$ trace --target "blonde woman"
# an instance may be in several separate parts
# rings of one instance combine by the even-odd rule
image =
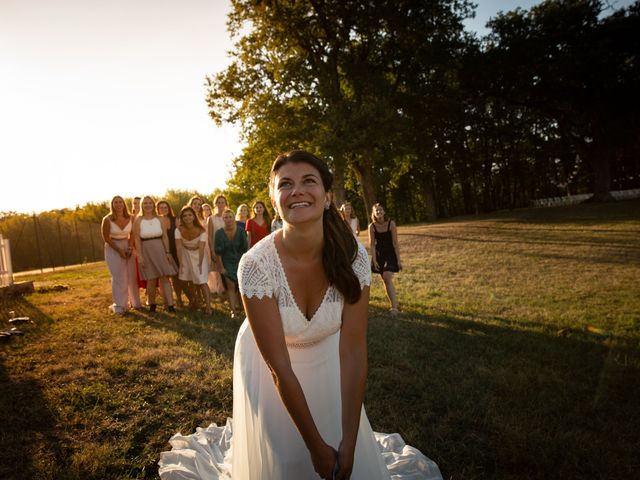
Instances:
[[[360,230],[359,221],[351,204],[345,201],[340,208],[340,212],[342,217],[347,224],[350,228],[355,236],[358,237]]]
[[[167,232],[169,225],[168,218],[157,216],[155,201],[149,196],[144,196],[141,203],[141,213],[134,222],[133,230],[141,278],[147,281],[147,294],[150,312],[155,312],[157,307],[156,302],[156,279],[158,279],[163,293],[166,307],[169,312],[175,312],[171,287],[168,277],[176,275],[177,268],[171,254]]]
[[[214,199],[214,209],[213,214],[209,218],[206,225],[208,238],[208,247],[211,260],[210,270],[208,282],[210,292],[214,295],[224,298],[225,293],[225,289],[221,274],[223,266],[219,261],[214,249],[215,239],[215,233],[220,229],[224,227],[223,213],[227,208],[227,201],[224,195],[219,194]]]
[[[239,227],[244,230],[246,226],[246,223],[249,217],[249,206],[243,203],[239,205],[236,211],[236,222]]]

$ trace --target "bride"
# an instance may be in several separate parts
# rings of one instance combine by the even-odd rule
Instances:
[[[170,441],[173,451],[161,453],[159,474],[164,479],[231,479],[238,480],[341,479],[367,480],[382,479],[442,479],[437,465],[414,448],[406,446],[398,434],[387,435],[373,432],[363,407],[367,368],[366,334],[371,273],[366,251],[355,239],[330,198],[332,176],[325,163],[305,151],[292,151],[277,158],[272,167],[269,186],[273,206],[283,220],[283,228],[269,235],[243,256],[239,266],[239,285],[247,316],[237,336],[234,357],[233,390],[233,420],[223,427],[212,425],[189,436],[175,435]]]

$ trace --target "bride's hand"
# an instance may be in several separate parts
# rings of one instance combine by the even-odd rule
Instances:
[[[341,443],[338,450],[338,460],[340,469],[339,470],[335,477],[336,480],[349,480],[352,472],[354,459],[354,450],[345,448],[343,444]]]
[[[312,462],[315,470],[322,479],[329,480],[333,480],[333,471],[338,455],[335,449],[325,443],[321,448],[311,453]]]

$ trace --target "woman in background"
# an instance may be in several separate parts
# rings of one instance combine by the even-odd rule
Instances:
[[[227,201],[225,196],[220,194],[214,198],[214,210],[212,215],[208,220],[206,226],[207,230],[209,255],[211,260],[208,284],[211,294],[224,298],[225,289],[221,274],[223,266],[218,262],[218,257],[215,252],[215,232],[224,227],[223,213],[227,207]]]
[[[245,230],[247,221],[249,217],[249,207],[243,203],[238,206],[236,213],[236,220],[237,224],[241,229]]]
[[[270,217],[265,205],[262,201],[255,201],[252,207],[252,211],[253,213],[251,218],[247,220],[246,227],[249,249],[270,233],[271,221]]]
[[[226,289],[231,309],[231,317],[234,319],[241,309],[238,293],[238,283],[237,272],[239,262],[242,256],[248,249],[247,237],[245,231],[237,226],[232,209],[226,209],[223,214],[224,227],[216,232],[215,239],[215,252],[218,257],[218,261],[222,268],[223,281],[226,285]]]
[[[210,297],[209,288],[207,284],[209,269],[209,260],[207,252],[207,236],[206,231],[198,219],[194,210],[188,206],[184,206],[180,213],[180,225],[175,231],[175,240],[181,261],[180,264],[179,276],[180,280],[190,285],[195,289],[199,289],[204,300],[204,309],[207,314],[211,314]],[[191,293],[190,298],[196,298],[195,292]]]
[[[208,204],[206,203],[202,205],[203,220],[203,224],[206,225],[206,223],[213,212],[212,207]]]
[[[177,267],[179,268],[180,262],[177,250],[175,235],[177,220],[173,211],[169,203],[165,200],[158,201],[156,206],[158,215],[167,219],[168,223],[165,222],[167,229],[167,236],[169,243],[169,249]],[[171,277],[171,281],[176,297],[176,303],[179,308],[183,308],[182,291],[183,291],[181,282],[177,274]]]
[[[371,221],[368,229],[371,258],[371,266],[372,272],[380,274],[383,280],[387,296],[391,304],[390,314],[394,315],[398,315],[398,302],[396,292],[393,283],[393,274],[399,271],[402,267],[400,259],[396,225],[392,220],[388,219],[381,204],[377,203],[372,206]]]
[[[145,281],[141,278],[139,267],[137,253],[136,255],[134,251],[136,273],[137,285],[138,289],[146,289],[147,285]],[[141,197],[137,196],[132,199],[132,216],[134,220],[140,215],[141,207],[140,209]],[[139,298],[139,291],[138,296]]]
[[[278,212],[276,210],[274,217],[274,218],[271,223],[271,233],[272,233],[277,230],[283,228],[283,223],[281,217],[280,217]]]
[[[340,208],[340,212],[343,219],[349,226],[355,236],[358,237],[360,230],[359,221],[351,204],[345,201]]]
[[[137,285],[135,260],[132,256],[133,248],[133,239],[131,235],[134,217],[129,214],[125,201],[121,196],[114,196],[111,202],[110,213],[103,218],[101,231],[105,244],[105,257],[112,279],[112,295],[114,303],[109,307],[112,312],[120,315],[126,312],[129,298],[131,301],[131,306],[136,309],[142,308]]]
[[[156,278],[160,282],[165,301],[165,306],[169,312],[175,312],[170,284],[168,278],[177,274],[177,267],[170,252],[167,234],[168,220],[157,215],[154,200],[149,196],[144,196],[141,203],[141,215],[136,218],[133,229],[141,277],[147,281],[147,293],[150,312],[156,312]]]
[[[196,195],[195,195],[193,196],[192,196],[188,203],[189,207],[190,205],[196,213],[197,216],[200,221],[203,221],[204,219],[203,215],[202,206],[204,202],[200,196]]]

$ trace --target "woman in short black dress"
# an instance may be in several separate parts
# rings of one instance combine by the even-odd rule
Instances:
[[[396,223],[387,218],[381,204],[377,203],[372,206],[371,220],[372,221],[368,228],[370,250],[372,266],[372,272],[380,274],[383,280],[387,296],[391,304],[390,314],[395,315],[398,313],[398,304],[397,297],[393,283],[393,273],[398,272],[402,267],[398,245]]]

